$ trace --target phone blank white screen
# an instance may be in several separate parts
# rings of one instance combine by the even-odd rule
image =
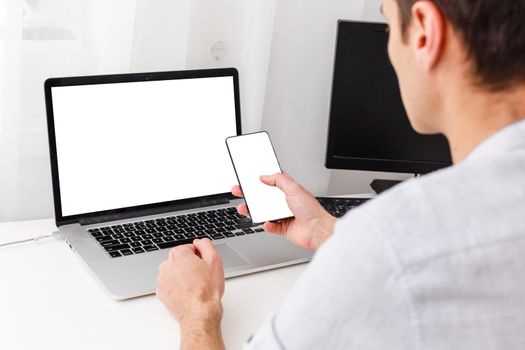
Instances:
[[[63,216],[73,215],[198,197],[229,192],[237,181],[223,140],[227,137],[236,135],[236,119],[233,77],[216,77],[212,78],[187,79],[59,87],[52,87],[52,93],[62,210]]]
[[[267,133],[259,133],[230,138],[227,141],[230,153],[243,193],[251,218],[254,223],[260,223],[268,221],[273,221],[294,216],[286,203],[285,193],[276,187],[268,186],[260,181],[260,175],[271,175],[282,172],[269,137]]]

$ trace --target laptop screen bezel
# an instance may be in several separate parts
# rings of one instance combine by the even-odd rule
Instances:
[[[114,221],[141,215],[148,215],[175,210],[188,209],[207,205],[221,199],[232,199],[233,197],[230,192],[213,195],[135,206],[67,216],[63,216],[62,211],[60,187],[60,179],[58,169],[58,165],[52,95],[52,88],[57,87],[104,84],[183,79],[191,79],[221,77],[233,77],[234,89],[236,128],[237,135],[241,135],[242,131],[241,124],[239,83],[238,72],[236,68],[221,68],[217,69],[191,70],[110,75],[84,76],[74,77],[52,78],[45,80],[44,87],[51,168],[55,218],[57,227],[82,221],[82,220],[95,222]]]

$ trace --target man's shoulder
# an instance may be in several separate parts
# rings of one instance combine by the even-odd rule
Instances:
[[[409,180],[384,193],[351,213],[344,220],[352,221],[359,218],[364,222],[368,222],[381,237],[396,253],[401,261],[407,264],[420,263],[456,250],[466,249],[470,245],[483,242],[491,232],[487,225],[492,225],[494,220],[484,217],[491,212],[501,210],[491,199],[490,190],[482,194],[476,181],[470,179],[475,172],[472,167],[454,166],[423,177]]]
[[[461,170],[456,167],[451,167],[429,175],[404,181],[404,182],[378,196],[358,209],[363,215],[368,216],[371,221],[381,228],[391,228],[390,231],[396,228],[403,229],[407,226],[421,225],[426,223],[430,224],[429,219],[439,217],[441,213],[449,208],[454,196],[458,190],[457,185],[462,177]]]

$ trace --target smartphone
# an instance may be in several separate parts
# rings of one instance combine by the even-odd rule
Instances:
[[[251,219],[254,224],[258,224],[269,221],[276,221],[292,217],[293,215],[287,204],[284,192],[278,188],[264,184],[260,179],[260,175],[271,175],[282,172],[274,149],[269,136],[267,132],[260,132],[251,134],[226,138],[226,143],[239,184],[243,192],[244,197]]]

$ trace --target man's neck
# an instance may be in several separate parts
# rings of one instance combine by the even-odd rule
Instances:
[[[520,120],[525,119],[525,84],[511,91],[494,93],[482,91],[465,89],[450,97],[450,102],[444,112],[444,133],[449,141],[454,165],[462,161],[479,145],[502,129]]]

